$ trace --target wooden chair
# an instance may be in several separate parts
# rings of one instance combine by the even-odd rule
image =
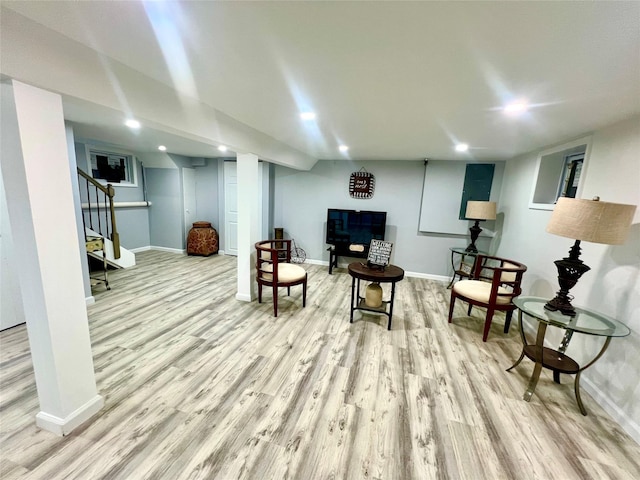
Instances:
[[[458,298],[469,303],[468,315],[470,315],[473,306],[486,308],[486,316],[483,335],[483,342],[487,340],[493,316],[496,311],[505,311],[504,333],[508,333],[513,313],[516,307],[511,300],[521,294],[521,280],[528,267],[518,262],[498,257],[479,254],[470,279],[457,282],[452,286],[448,322],[451,324],[455,301]]]
[[[273,295],[274,316],[277,317],[278,287],[287,287],[287,295],[290,295],[290,286],[303,284],[303,309],[306,305],[307,273],[301,266],[290,263],[291,257],[291,240],[277,239],[265,240],[255,244],[257,252],[256,267],[256,279],[258,286],[258,302],[262,303],[262,286],[272,287]]]

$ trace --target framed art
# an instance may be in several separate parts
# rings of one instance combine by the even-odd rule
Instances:
[[[349,193],[352,198],[367,199],[372,198],[375,187],[375,178],[373,174],[366,172],[364,168],[357,172],[353,172],[350,177],[349,188]]]

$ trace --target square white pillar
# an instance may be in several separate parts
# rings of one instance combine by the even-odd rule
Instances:
[[[104,403],[96,388],[86,309],[79,241],[77,231],[61,96],[15,81],[2,85],[2,140],[1,164],[16,259],[20,266],[19,279],[40,407],[35,421],[40,427],[63,436],[96,413]]]
[[[258,238],[260,225],[259,192],[259,166],[258,157],[254,154],[237,154],[238,227],[238,290],[235,298],[244,301],[251,301],[255,296],[254,290],[255,276],[255,243],[261,239]]]

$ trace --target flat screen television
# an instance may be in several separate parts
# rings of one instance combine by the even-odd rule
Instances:
[[[363,245],[368,252],[369,245],[372,239],[384,240],[386,225],[386,212],[348,210],[340,209],[328,209],[326,243],[335,246],[337,250],[347,249],[351,245]]]

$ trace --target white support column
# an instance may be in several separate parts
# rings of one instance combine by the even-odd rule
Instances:
[[[260,220],[259,201],[259,163],[256,154],[237,154],[237,172],[238,212],[238,289],[236,299],[250,302],[255,296],[254,292],[255,274],[255,250],[254,245],[258,240]]]
[[[100,410],[104,402],[96,387],[84,293],[79,241],[77,231],[61,97],[56,94],[15,81],[2,84],[2,139],[1,164],[5,185],[9,216],[19,271],[19,282],[22,295],[40,408],[36,418],[37,425],[58,435],[67,434]]]

